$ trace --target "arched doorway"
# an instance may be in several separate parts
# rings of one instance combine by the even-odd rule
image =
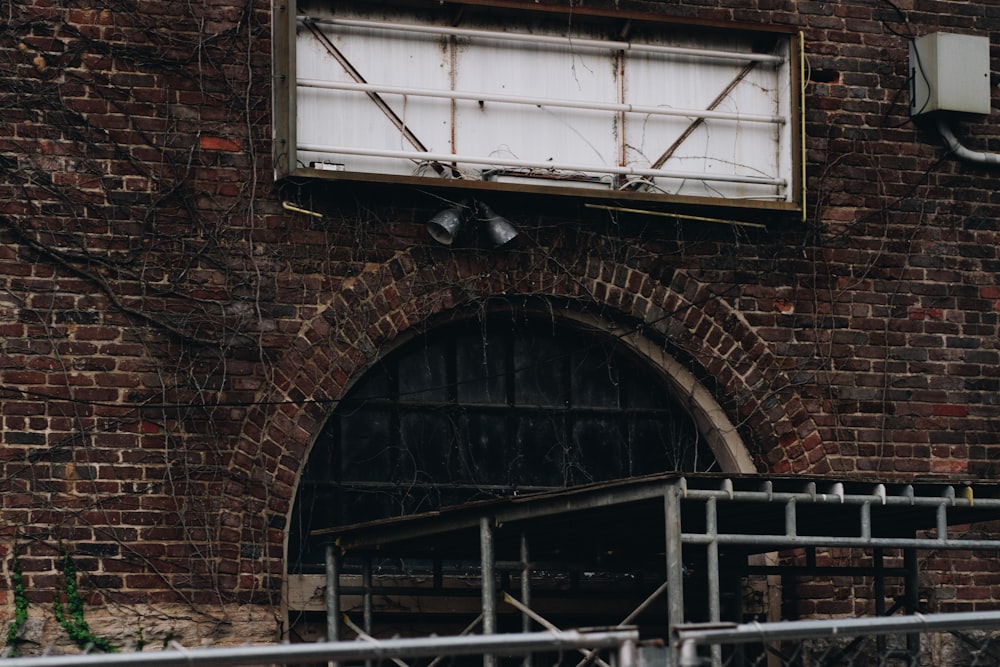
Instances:
[[[289,572],[319,569],[324,558],[320,545],[307,537],[311,530],[426,511],[448,505],[666,471],[752,472],[746,451],[719,406],[676,361],[632,331],[604,329],[600,331],[578,316],[561,319],[507,312],[457,321],[431,329],[386,355],[358,381],[329,418],[304,469],[294,507],[289,540]]]
[[[289,533],[289,574],[315,576],[323,572],[323,539],[309,539],[310,530],[430,511],[444,506],[669,471],[751,472],[749,456],[718,404],[675,360],[636,332],[611,328],[578,315],[560,318],[532,313],[507,311],[446,323],[408,340],[373,365],[340,402],[317,439],[300,481]],[[386,577],[442,577],[440,563],[380,564]],[[427,620],[428,615],[409,614],[392,631],[407,632]],[[309,616],[293,613],[292,624]],[[447,631],[435,622],[433,632]]]

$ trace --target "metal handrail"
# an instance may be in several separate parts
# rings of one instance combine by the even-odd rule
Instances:
[[[639,631],[632,629],[593,632],[573,630],[546,632],[355,641],[185,649],[179,646],[172,650],[136,653],[73,655],[10,658],[3,661],[4,667],[215,667],[226,665],[240,666],[374,660],[408,657],[449,656],[488,654],[521,655],[539,651],[556,651],[581,648],[618,648],[621,667],[632,667]]]
[[[1000,611],[982,611],[932,614],[916,614],[896,617],[827,619],[705,626],[701,625],[678,626],[674,629],[673,640],[680,653],[679,667],[699,667],[704,664],[695,651],[699,645],[737,644],[755,642],[771,642],[839,637],[850,637],[899,633],[941,632],[993,628],[1000,628]]]

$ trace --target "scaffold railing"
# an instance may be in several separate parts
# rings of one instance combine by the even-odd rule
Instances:
[[[71,655],[9,658],[3,661],[4,667],[203,667],[270,665],[280,664],[289,665],[325,663],[344,666],[390,662],[396,665],[406,665],[401,658],[483,656],[484,664],[489,664],[498,656],[523,656],[535,653],[573,653],[580,651],[604,653],[615,667],[637,667],[638,632],[632,629],[584,631],[578,630],[482,635],[439,636],[412,638],[377,639],[369,637],[363,640],[291,644],[220,647],[187,649],[176,645],[169,650],[131,653]]]
[[[694,625],[677,627],[674,632],[674,644],[678,657],[678,667],[745,667],[980,667],[1000,665],[1000,611],[924,614],[877,618],[847,618],[726,625]]]

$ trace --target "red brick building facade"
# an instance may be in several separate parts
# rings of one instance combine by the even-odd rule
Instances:
[[[410,186],[274,177],[272,136],[272,16],[283,4],[260,0],[205,2],[31,0],[9,5],[0,42],[3,112],[0,116],[0,447],[6,618],[14,618],[15,597],[28,600],[28,617],[47,617],[70,555],[94,625],[114,638],[278,640],[287,629],[283,600],[287,537],[301,471],[330,413],[370,366],[413,337],[459,315],[480,312],[535,313],[617,335],[655,368],[678,367],[699,386],[704,432],[730,424],[755,472],[967,481],[995,476],[1000,402],[998,200],[995,169],[951,157],[934,126],[909,120],[909,38],[938,31],[996,37],[1000,8],[988,3],[929,0],[864,1],[724,0],[701,1],[542,0],[561,9],[643,13],[718,26],[733,23],[801,29],[804,48],[805,216],[755,211],[752,226],[646,216],[584,207],[583,200],[502,192],[494,206],[519,227],[519,239],[501,253],[475,245],[442,247],[426,236],[425,223],[441,202]],[[971,608],[996,598],[1000,574],[943,566],[925,584],[936,589],[935,610]],[[996,116],[963,118],[955,132],[974,151],[1000,150]],[[848,603],[830,611],[862,613]]]

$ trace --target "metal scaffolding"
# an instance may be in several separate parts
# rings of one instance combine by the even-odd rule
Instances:
[[[723,599],[738,585],[733,577],[749,574],[862,575],[872,577],[878,615],[885,614],[884,595],[886,577],[903,579],[905,613],[917,612],[917,552],[921,550],[1000,550],[1000,538],[967,539],[948,533],[951,526],[1000,519],[1000,487],[990,484],[900,483],[812,478],[742,477],[684,473],[649,476],[453,507],[425,514],[313,531],[329,541],[330,562],[344,555],[370,557],[424,557],[434,559],[478,559],[481,576],[482,629],[486,635],[496,631],[498,573],[521,572],[519,613],[538,622],[541,616],[532,610],[532,573],[560,563],[587,572],[600,571],[610,560],[625,567],[660,562],[660,587],[640,605],[646,607],[662,592],[666,594],[666,621],[660,636],[669,637],[669,630],[691,620],[697,599],[708,599],[697,620],[718,623],[724,619]],[[855,548],[871,555],[869,566],[855,562],[845,567],[817,566],[816,551],[823,548]],[[793,551],[801,556],[795,563],[762,564],[751,555]],[[903,567],[885,567],[882,556],[887,549],[902,555]],[[337,597],[328,595],[327,615],[334,624],[341,614]],[[370,575],[359,591],[370,606],[373,585]]]
[[[1000,659],[995,647],[997,630],[1000,626],[1000,611],[920,614],[889,618],[847,618],[744,624],[710,627],[675,627],[673,641],[678,650],[677,667],[702,667],[707,663],[698,653],[698,647],[710,647],[714,655],[723,646],[736,647],[729,656],[730,664],[777,664],[790,667],[805,664],[828,665],[871,664],[930,665],[997,665]],[[906,634],[907,646],[886,650],[886,635]],[[955,641],[951,643],[927,640],[929,635],[948,633]],[[913,635],[924,635],[925,641],[910,642]],[[967,661],[955,659],[965,651]],[[871,644],[872,638],[877,638],[874,653]]]
[[[390,661],[405,665],[400,658],[482,655],[495,652],[507,655],[521,655],[537,651],[594,650],[610,650],[616,667],[636,667],[638,635],[634,630],[517,633],[499,636],[465,636],[334,642],[201,648],[186,649],[180,646],[172,646],[170,650],[131,653],[37,656],[4,659],[4,667],[206,667],[325,663],[330,664]]]

